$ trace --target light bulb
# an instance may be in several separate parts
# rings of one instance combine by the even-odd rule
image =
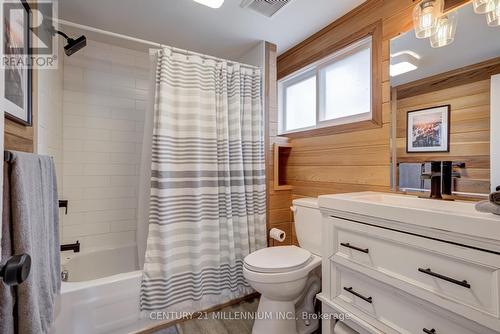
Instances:
[[[494,10],[496,11],[492,11],[486,14],[486,17],[488,26],[495,27],[500,26],[500,15],[498,12],[500,11]]]
[[[473,0],[473,6],[475,13],[480,14],[485,14],[494,10],[495,8],[495,0]]]
[[[441,14],[443,9],[443,0],[424,0],[416,6],[413,12],[413,17],[415,32],[417,38],[425,38],[430,37],[432,33],[436,26],[438,18]]]
[[[430,38],[431,47],[435,48],[442,47],[453,43],[455,37],[456,29],[458,18],[457,12],[445,15],[438,19],[435,31]]]
[[[500,0],[494,0],[493,3],[495,7],[491,12],[486,13],[486,18],[488,26],[495,27],[500,26]]]
[[[497,16],[500,16],[500,0],[496,0],[494,1],[495,9],[492,11],[495,12]]]

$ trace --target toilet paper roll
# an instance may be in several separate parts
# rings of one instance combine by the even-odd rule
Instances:
[[[280,229],[274,228],[270,230],[269,234],[270,238],[271,238],[280,242],[282,242],[284,241],[286,237],[286,233]]]
[[[335,334],[359,334],[358,332],[352,329],[343,323],[339,321],[335,324],[333,332]]]

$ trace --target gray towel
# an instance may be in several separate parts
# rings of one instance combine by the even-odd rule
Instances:
[[[48,333],[51,328],[54,316],[54,309],[55,301],[60,290],[60,254],[58,201],[55,168],[52,158],[38,155],[17,152],[13,152],[9,165],[10,207],[12,254],[30,253],[32,260],[32,265],[30,274],[27,280],[17,288],[16,303],[14,314],[14,318],[17,329],[16,333],[23,334],[39,334]]]
[[[475,205],[475,209],[480,212],[496,214],[496,215],[500,215],[500,205],[497,205],[493,203],[488,200],[479,202]]]
[[[500,205],[500,191],[495,192],[491,193],[489,199],[490,197],[490,202],[491,202],[497,205]]]
[[[12,230],[11,226],[10,211],[10,197],[8,171],[8,165],[4,164],[3,204],[2,221],[1,227],[2,241],[1,239],[2,256],[0,260],[0,264],[3,265],[9,260],[12,255],[11,234]],[[5,334],[15,334],[14,323],[14,319],[13,315],[14,311],[14,302],[15,298],[14,289],[0,282],[0,333]]]

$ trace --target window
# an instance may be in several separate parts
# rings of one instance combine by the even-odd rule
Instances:
[[[372,38],[368,37],[350,45],[326,58],[299,72],[280,80],[279,85],[279,108],[280,112],[279,125],[280,134],[290,133],[351,123],[363,121],[372,120]]]
[[[313,127],[316,125],[316,76],[314,72],[312,73],[306,73],[290,80],[284,84],[284,107],[286,111],[284,115],[283,122],[287,131]]]

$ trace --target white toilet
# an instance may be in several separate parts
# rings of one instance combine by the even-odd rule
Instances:
[[[292,210],[295,216],[295,226],[297,238],[301,248],[294,246],[284,246],[261,249],[247,256],[244,260],[244,276],[250,285],[261,294],[258,312],[253,328],[252,334],[288,334],[297,333],[295,304],[304,292],[309,273],[321,264],[321,215],[319,210],[317,198],[294,199]]]

